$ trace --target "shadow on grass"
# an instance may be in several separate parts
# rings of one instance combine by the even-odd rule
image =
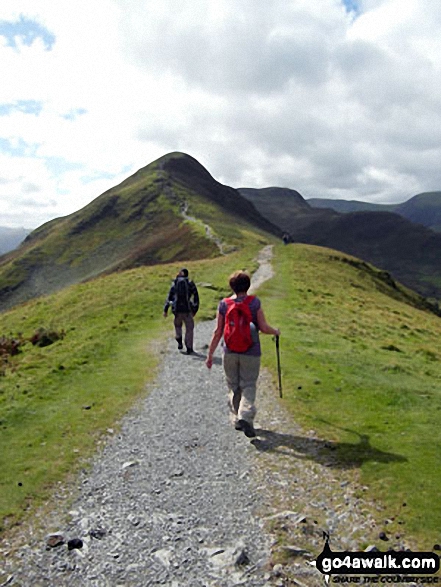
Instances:
[[[333,442],[319,439],[280,433],[263,429],[255,429],[258,437],[250,441],[259,452],[272,452],[290,456],[296,459],[302,459],[313,460],[325,466],[346,469],[360,467],[364,462],[371,461],[381,463],[407,462],[407,458],[397,454],[382,451],[372,446],[368,435],[352,432],[359,437],[359,441],[354,443],[342,442]]]

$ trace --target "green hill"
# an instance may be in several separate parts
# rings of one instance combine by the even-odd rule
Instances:
[[[312,458],[327,466],[351,468],[371,499],[378,500],[377,516],[390,520],[388,531],[412,536],[428,551],[439,538],[441,511],[438,498],[441,470],[438,464],[441,356],[438,351],[441,326],[440,318],[419,307],[420,297],[387,279],[384,273],[360,260],[332,250],[306,245],[276,246],[274,263],[275,277],[259,290],[269,322],[282,327],[281,346],[284,400],[298,422],[320,434],[308,447],[301,443],[302,458]],[[131,269],[100,277],[17,307],[0,315],[0,332],[4,345],[12,338],[21,341],[20,354],[3,356],[0,398],[0,515],[4,530],[33,513],[46,499],[49,508],[53,485],[75,473],[93,451],[100,438],[145,390],[145,382],[154,376],[164,336],[171,336],[170,325],[161,318],[161,309],[170,280],[180,265],[176,263]],[[227,293],[226,276],[236,267],[256,268],[254,259],[259,247],[253,237],[244,248],[230,255],[187,263],[192,277],[199,283],[202,303],[200,319],[213,318],[218,299]],[[274,346],[269,337],[262,337],[265,364],[276,374]],[[41,327],[56,340],[48,346],[33,345],[29,340]]]
[[[275,276],[260,292],[270,322],[281,327],[284,400],[296,420],[320,435],[302,457],[317,459],[322,465],[352,469],[397,535],[403,529],[428,551],[439,538],[441,507],[437,500],[441,471],[438,464],[441,356],[438,351],[441,325],[437,307],[396,281],[388,271],[435,297],[441,290],[440,236],[395,214],[380,212],[344,214],[313,210],[296,192],[274,188],[245,194],[217,182],[197,161],[182,153],[172,153],[147,166],[73,215],[49,222],[32,233],[21,247],[0,259],[0,413],[0,526],[4,532],[47,502],[49,508],[53,487],[75,473],[96,448],[98,441],[145,390],[146,381],[154,377],[162,344],[170,326],[162,318],[162,305],[172,277],[184,261],[200,287],[202,309],[197,319],[213,318],[219,298],[227,293],[226,276],[239,266],[254,269],[257,250],[285,230],[309,244],[276,245]],[[276,374],[274,350],[270,337],[263,337],[264,363]],[[377,258],[380,269],[367,263]],[[333,249],[310,245],[333,244]],[[338,251],[346,249],[356,257]]]
[[[193,157],[180,153],[171,153],[143,168],[117,186],[107,191],[82,209],[67,217],[52,220],[31,233],[20,248],[0,258],[0,311],[22,302],[104,274],[135,267],[187,259],[211,258],[243,246],[253,233],[257,239],[261,235],[277,234],[279,230],[262,217],[253,206],[235,190],[219,183]]]
[[[440,541],[441,505],[438,497],[441,478],[439,463],[441,396],[441,355],[439,348],[441,321],[439,317],[413,306],[412,293],[399,285],[399,291],[386,282],[381,271],[359,260],[329,249],[305,245],[291,245],[278,248],[274,266],[277,277],[264,285],[260,293],[270,323],[281,325],[282,333],[280,341],[284,401],[295,419],[307,430],[315,430],[321,440],[313,441],[307,447],[299,441],[297,448],[303,458],[314,459],[327,466],[353,469],[362,485],[369,488],[368,495],[378,500],[378,517],[387,534],[414,536],[422,550],[429,550]],[[275,346],[264,337],[264,363],[276,373]]]
[[[353,212],[326,219],[316,220],[306,227],[295,232],[294,240],[306,243],[333,248],[355,256],[373,264],[392,274],[393,277],[428,298],[441,299],[441,234],[432,231],[421,225],[415,224],[396,214],[387,212]]]

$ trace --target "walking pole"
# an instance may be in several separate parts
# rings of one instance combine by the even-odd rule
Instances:
[[[279,397],[281,398],[283,397],[282,390],[281,370],[280,359],[279,337],[279,335],[276,335],[275,338],[276,344],[277,364],[278,371],[279,391]]]

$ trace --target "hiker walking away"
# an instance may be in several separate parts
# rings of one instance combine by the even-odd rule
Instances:
[[[223,365],[229,392],[228,403],[232,422],[237,430],[242,430],[248,438],[255,437],[256,433],[253,424],[256,412],[255,402],[257,381],[260,368],[261,347],[259,337],[259,331],[268,334],[280,336],[279,329],[271,327],[267,322],[258,297],[248,295],[248,290],[250,286],[250,277],[248,273],[241,271],[237,271],[230,276],[229,281],[233,294],[230,298],[223,299],[218,306],[216,326],[210,343],[206,361],[206,365],[210,369],[213,363],[213,355],[222,337],[224,338],[223,349]]]
[[[194,324],[194,318],[199,308],[199,297],[197,288],[193,281],[189,280],[188,275],[188,269],[182,268],[174,279],[165,302],[163,314],[166,319],[169,307],[171,305],[174,316],[175,337],[178,344],[178,349],[183,349],[183,325],[185,325],[185,336],[186,354],[193,354]]]

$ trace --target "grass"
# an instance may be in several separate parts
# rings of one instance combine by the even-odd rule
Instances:
[[[439,347],[441,319],[391,297],[372,273],[340,260],[335,251],[304,245],[277,246],[274,266],[277,277],[263,286],[259,293],[270,323],[281,326],[281,357],[285,403],[297,421],[330,442],[329,448],[323,447],[323,462],[333,461],[335,467],[352,468],[360,472],[361,482],[369,486],[371,496],[385,505],[384,515],[397,531],[403,527],[427,550],[440,540],[441,504],[438,498],[441,479],[439,448],[441,441],[439,422],[441,411],[441,354]],[[264,362],[275,374],[276,368],[274,345],[263,336]]]
[[[391,521],[391,531],[406,529],[406,534],[417,540],[421,550],[430,550],[435,542],[440,542],[441,505],[437,497],[441,480],[440,459],[437,450],[441,440],[438,423],[441,407],[441,382],[440,318],[408,305],[372,270],[335,251],[304,245],[279,246],[275,248],[274,268],[277,276],[258,290],[269,322],[282,327],[281,352],[285,405],[306,429],[314,429],[325,440],[318,458],[336,468],[348,468],[356,472],[374,500],[386,507],[380,514]],[[0,518],[3,532],[33,514],[50,496],[54,486],[76,470],[93,454],[99,438],[146,392],[146,383],[153,378],[159,358],[160,341],[173,336],[171,321],[162,319],[162,307],[170,282],[183,263],[174,263],[149,268],[145,267],[103,277],[18,307],[0,316],[0,335],[29,337],[40,327],[66,332],[64,338],[47,347],[37,348],[26,342],[22,353],[12,358],[4,376],[0,378],[0,471]],[[248,234],[249,246],[241,252],[210,260],[185,262],[193,279],[200,284],[201,308],[198,320],[213,319],[218,301],[227,291],[226,276],[236,268],[256,269],[254,257],[264,242],[259,236]],[[269,337],[262,337],[265,364],[276,374],[274,346]]]
[[[82,466],[95,450],[98,440],[108,427],[112,427],[137,399],[146,394],[146,383],[153,379],[163,341],[173,335],[171,319],[165,321],[162,316],[162,307],[172,279],[182,265],[175,264],[147,267],[109,275],[18,307],[0,316],[0,336],[30,338],[38,328],[65,332],[63,338],[49,346],[41,348],[26,342],[20,354],[11,358],[0,381],[0,471],[0,532],[4,531],[33,513],[51,496],[54,486]],[[245,251],[207,261],[186,262],[190,275],[200,285],[201,309],[198,320],[214,317],[218,300],[227,293],[227,275],[239,267],[256,268],[254,258],[261,245],[258,236]]]

